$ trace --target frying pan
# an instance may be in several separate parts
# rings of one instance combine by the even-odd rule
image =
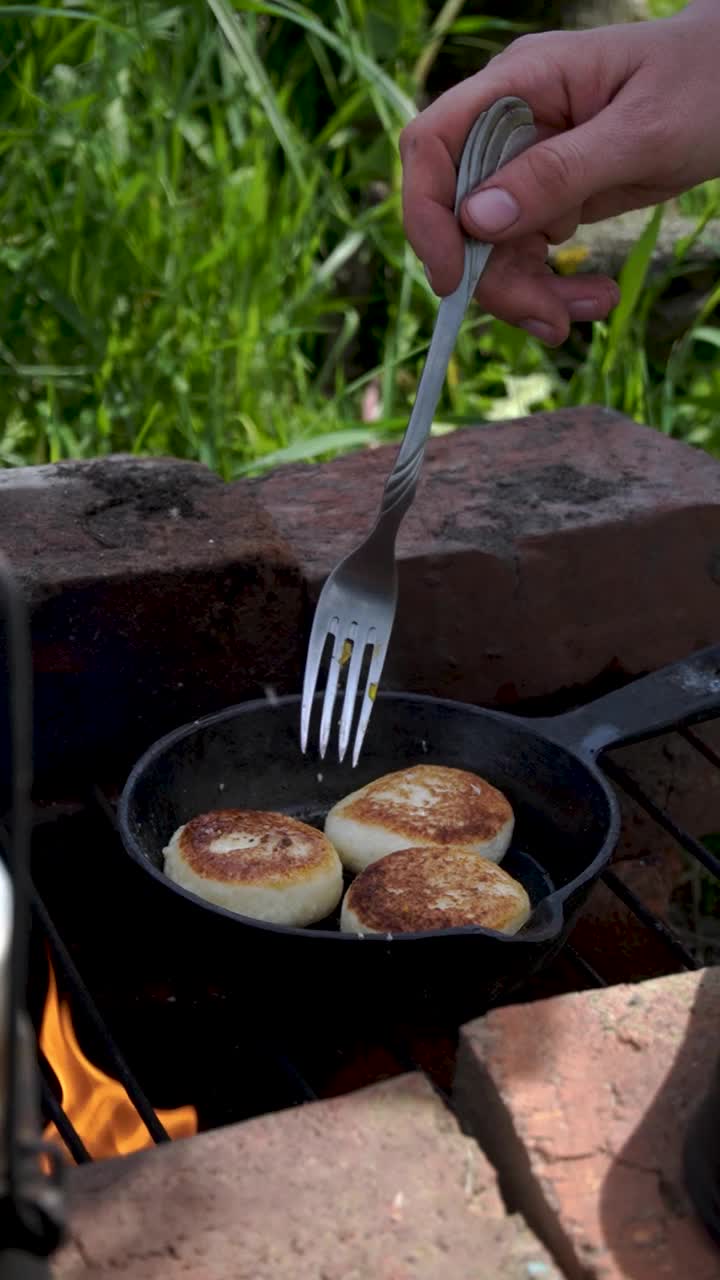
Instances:
[[[304,758],[299,750],[299,697],[244,703],[177,729],[151,746],[131,771],[119,804],[119,826],[125,850],[162,891],[157,900],[178,946],[218,976],[236,975],[248,996],[285,1017],[309,1018],[318,1007],[335,1018],[375,1016],[465,1019],[501,1001],[557,952],[617,844],[619,829],[618,801],[595,763],[603,750],[720,712],[720,646],[714,646],[559,717],[529,719],[423,695],[388,693],[378,696],[359,766]],[[281,811],[320,826],[328,809],[346,793],[386,773],[424,761],[477,772],[508,795],[516,816],[515,835],[502,865],[525,884],[534,908],[526,927],[510,938],[476,926],[379,938],[340,934],[336,917],[310,929],[285,928],[244,918],[201,900],[164,877],[162,850],[177,827],[197,814],[226,806]]]

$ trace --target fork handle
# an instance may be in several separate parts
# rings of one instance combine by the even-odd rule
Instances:
[[[453,350],[467,309],[492,251],[492,245],[466,237],[463,275],[458,288],[441,302],[414,404],[395,464],[386,481],[378,521],[383,521],[392,514],[397,528],[414,498],[425,449]],[[536,136],[531,109],[519,98],[507,97],[498,100],[480,116],[470,130],[462,152],[456,191],[455,214],[459,213],[462,202],[470,191],[533,143]]]

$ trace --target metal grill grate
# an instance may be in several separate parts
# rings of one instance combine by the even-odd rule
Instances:
[[[75,1011],[81,1011],[102,1045],[105,1057],[115,1078],[120,1082],[155,1143],[167,1141],[168,1137],[141,1084],[132,1070],[98,1007],[45,903],[35,889],[32,903],[35,924],[41,931],[53,960],[54,967]],[[720,882],[720,859],[680,826],[652,800],[631,776],[613,761],[605,759],[602,766],[613,784],[637,805],[694,860]],[[602,878],[605,885],[666,948],[675,968],[696,969],[700,963],[670,925],[659,917],[625,884],[615,870],[607,869]],[[277,1105],[314,1100],[318,1095],[318,1090],[286,1049],[280,1047],[273,1050],[275,1071],[287,1086],[287,1093]],[[46,1064],[40,1062],[43,1069],[43,1100],[48,1120],[54,1122],[75,1161],[81,1163],[90,1158],[85,1146],[52,1091]],[[569,942],[562,950],[562,957],[574,967],[581,987],[602,987],[608,984],[601,972]],[[677,733],[713,767],[720,768],[720,756],[694,732],[680,728]],[[112,806],[101,791],[96,790],[91,802],[103,816],[107,838],[119,842]],[[388,1047],[402,1068],[421,1067],[412,1049],[398,1037]]]

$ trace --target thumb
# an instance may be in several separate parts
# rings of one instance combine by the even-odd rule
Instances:
[[[588,122],[535,144],[505,166],[466,198],[461,209],[461,220],[466,231],[476,238],[500,242],[546,228],[584,205],[589,198],[613,188],[639,179],[642,158],[633,142],[634,132],[623,128],[624,113],[610,105]]]

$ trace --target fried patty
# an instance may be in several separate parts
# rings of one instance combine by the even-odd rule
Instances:
[[[164,851],[165,872],[171,880],[209,902],[244,916],[283,925],[302,926],[317,922],[334,910],[342,894],[342,868],[337,854],[328,838],[312,827],[281,813],[227,809],[200,814],[176,830]]]
[[[509,846],[514,826],[513,811],[506,797],[482,778],[467,771],[435,765],[417,765],[379,778],[338,802],[327,815],[325,831],[346,867],[357,874],[377,859],[397,850],[419,845],[454,846],[499,862]]]
[[[374,862],[353,881],[344,898],[341,914],[341,928],[344,932],[383,934],[417,932],[473,925],[508,934],[516,933],[529,918],[531,906],[525,887],[493,862],[457,846],[420,846],[397,851]]]

